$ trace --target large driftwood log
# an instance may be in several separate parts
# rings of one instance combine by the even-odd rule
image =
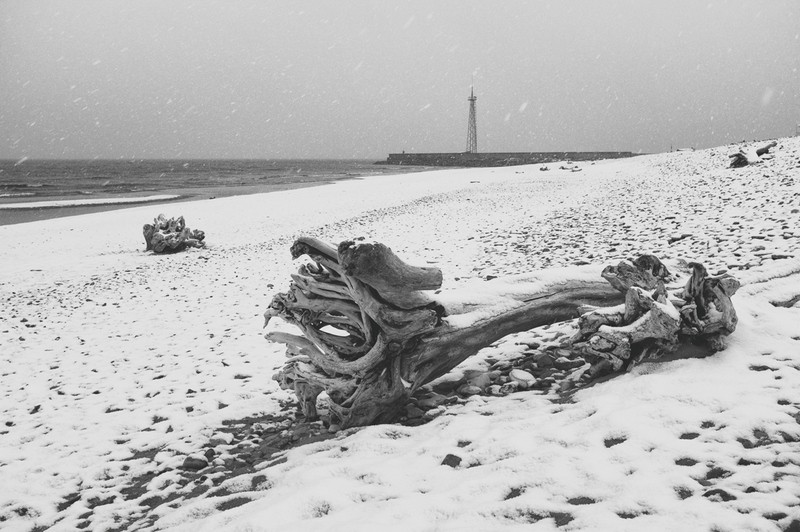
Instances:
[[[439,268],[420,268],[407,265],[383,244],[344,242],[337,249],[315,239],[301,238],[291,248],[293,259],[306,254],[313,262],[301,265],[287,292],[275,296],[265,316],[267,321],[276,315],[299,328],[303,336],[280,332],[267,333],[268,339],[286,344],[289,359],[277,377],[284,386],[296,391],[306,417],[316,417],[316,397],[324,390],[330,399],[331,423],[346,427],[393,420],[414,390],[447,372],[464,360],[503,336],[552,322],[577,317],[579,305],[616,303],[621,300],[620,293],[601,281],[585,278],[570,281],[533,279],[528,284],[500,285],[497,292],[479,296],[492,302],[443,297],[450,310],[425,292],[441,287],[442,277]]]
[[[504,336],[553,322],[579,317],[579,309],[594,308],[581,319],[583,335],[575,339],[576,348],[601,361],[620,369],[629,358],[640,359],[642,343],[666,352],[677,340],[677,333],[700,334],[701,330],[715,338],[730,331],[736,320],[731,308],[720,302],[720,294],[731,294],[729,285],[718,279],[697,279],[683,290],[680,308],[665,303],[668,296],[664,283],[673,277],[657,258],[649,255],[605,269],[602,274],[609,283],[601,281],[596,268],[570,270],[571,278],[554,271],[485,282],[479,294],[470,290],[440,291],[442,277],[440,269],[409,266],[382,244],[345,241],[336,248],[313,238],[301,238],[290,248],[294,259],[307,255],[312,262],[301,265],[287,292],[275,295],[265,315],[267,325],[274,316],[298,327],[303,336],[272,330],[266,339],[286,344],[288,361],[275,378],[286,388],[294,390],[306,417],[315,420],[317,397],[324,391],[329,396],[329,422],[344,428],[394,420],[414,390],[450,371],[465,359]],[[597,305],[618,304],[624,300],[626,305],[598,310]],[[724,326],[719,324],[718,316],[728,316]],[[429,290],[437,290],[435,299],[429,295]]]
[[[730,165],[731,168],[737,168],[761,162],[762,160],[761,156],[769,153],[769,150],[777,145],[777,141],[773,141],[762,147],[757,149],[751,147],[746,149],[742,148],[736,153],[728,156],[731,160]]]
[[[170,253],[180,251],[188,247],[204,247],[204,232],[200,230],[190,230],[186,225],[183,217],[167,219],[164,214],[159,214],[152,224],[144,224],[143,233],[146,244],[146,251],[152,250],[156,253]]]

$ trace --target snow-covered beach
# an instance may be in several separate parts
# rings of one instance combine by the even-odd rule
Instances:
[[[449,170],[353,180],[304,189],[135,208],[0,227],[0,300],[2,304],[0,392],[0,528],[11,530],[139,529],[218,530],[800,530],[800,195],[800,138],[785,138],[762,163],[731,170],[728,158],[740,145],[580,164],[580,173],[530,166]],[[499,397],[481,394],[439,407],[428,423],[415,427],[387,425],[344,431],[326,440],[277,452],[236,475],[244,451],[257,450],[267,435],[291,429],[291,424],[247,423],[248,419],[284,416],[295,398],[270,379],[285,357],[283,347],[263,340],[263,314],[273,294],[284,289],[294,268],[288,248],[300,234],[336,242],[361,236],[385,243],[408,263],[441,267],[446,288],[547,268],[612,263],[647,251],[667,260],[699,260],[713,273],[729,271],[744,285],[734,298],[740,321],[725,350],[707,358],[643,364],[632,372],[579,392],[570,403],[532,390]],[[190,227],[205,230],[208,248],[169,256],[146,255],[140,229],[159,213],[184,216]],[[556,342],[569,324],[512,336],[485,349],[464,367],[517,357],[534,345]],[[188,456],[205,456],[210,463],[194,475],[180,469]],[[245,442],[227,428],[244,426]],[[449,454],[461,459],[454,467],[442,463]]]

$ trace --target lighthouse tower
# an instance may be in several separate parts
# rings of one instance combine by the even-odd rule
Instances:
[[[474,95],[474,90],[471,86],[471,93],[468,99],[469,103],[469,111],[468,130],[466,148],[466,153],[477,153],[477,137],[476,114],[476,101],[477,99]]]

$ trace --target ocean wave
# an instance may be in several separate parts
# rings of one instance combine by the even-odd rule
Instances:
[[[20,188],[40,188],[51,187],[55,185],[43,183],[36,183],[14,182],[4,183],[0,184],[0,187],[7,189]]]
[[[20,192],[18,193],[0,193],[0,197],[22,197],[33,196],[36,194],[32,192]]]
[[[330,181],[378,173],[371,161],[286,159],[282,160],[203,160],[193,161],[155,160],[119,161],[115,160],[81,161],[28,161],[14,168],[13,161],[0,161],[0,194],[32,193],[42,199],[72,197],[87,199],[101,195],[105,196],[126,197],[144,193],[188,189],[242,187],[267,184],[279,185]],[[403,172],[401,167],[391,167],[391,173]]]
[[[181,197],[180,195],[173,195],[157,195],[141,197],[108,198],[88,199],[40,201],[22,203],[16,203],[0,204],[0,210],[23,210],[49,208],[90,206],[128,204],[145,203],[177,199]]]

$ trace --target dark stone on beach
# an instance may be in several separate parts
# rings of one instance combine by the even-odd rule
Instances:
[[[457,392],[461,395],[467,396],[471,396],[476,395],[481,393],[482,391],[481,387],[477,386],[473,384],[466,383],[458,388]]]
[[[795,519],[788,525],[784,532],[800,532],[800,519]]]
[[[428,396],[418,400],[417,405],[418,407],[426,410],[430,409],[435,408],[446,402],[448,398],[440,394],[434,393],[428,394]]]
[[[490,366],[490,370],[495,371],[505,371],[509,370],[512,366],[511,362],[506,360],[502,360],[494,363]]]
[[[568,370],[576,368],[584,365],[584,361],[581,359],[571,359],[563,356],[556,359],[553,364],[557,369],[564,370]]]
[[[552,367],[541,369],[537,369],[533,371],[534,375],[539,379],[545,379],[554,376],[558,371]]]
[[[446,465],[455,468],[462,462],[462,458],[456,455],[448,454],[441,463],[441,465]]]
[[[545,353],[540,353],[533,356],[533,360],[537,365],[538,368],[543,368],[552,367],[554,359],[549,355]]]
[[[720,478],[726,478],[732,475],[732,472],[719,467],[712,467],[707,473],[705,477],[708,480],[712,480]]]
[[[568,513],[564,512],[552,512],[550,515],[554,520],[557,527],[562,527],[568,524],[574,519],[572,515]]]
[[[98,497],[94,497],[87,499],[87,504],[90,509],[100,506],[110,504],[116,499],[116,495],[111,495],[105,498]]]
[[[408,405],[406,408],[406,416],[410,419],[417,419],[422,417],[425,412],[413,405]]]
[[[524,490],[521,488],[516,487],[511,489],[509,493],[505,496],[504,500],[507,500],[518,497],[522,494]]]
[[[193,471],[198,471],[208,466],[208,461],[202,458],[195,456],[187,456],[181,468]]]
[[[717,488],[708,491],[703,494],[703,496],[712,500],[721,501],[727,502],[732,500],[736,500],[738,498],[736,496],[731,494],[725,490]]]
[[[433,386],[433,391],[438,394],[443,395],[448,395],[454,393],[457,388],[463,383],[463,381],[457,380],[452,380],[450,381],[444,381],[437,384]]]

